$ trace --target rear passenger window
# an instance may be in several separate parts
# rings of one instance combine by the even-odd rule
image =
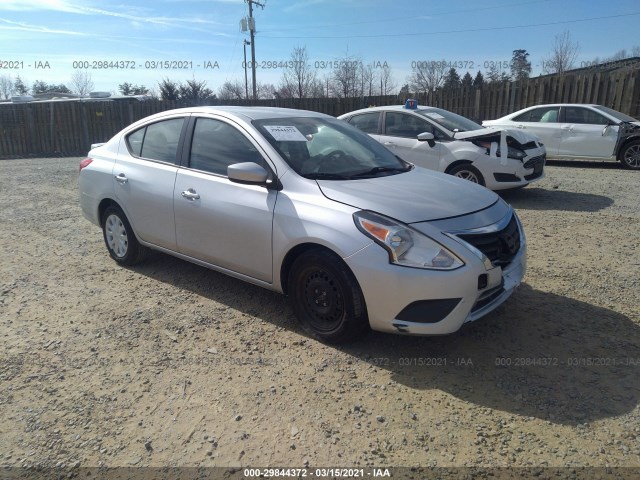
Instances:
[[[227,176],[227,167],[233,164],[247,162],[254,162],[269,170],[265,161],[254,145],[236,128],[222,121],[205,118],[198,118],[195,125],[191,149],[189,165],[191,168],[220,175]]]
[[[356,115],[350,118],[348,122],[349,123],[365,133],[374,134],[378,134],[378,126],[380,114],[379,112],[371,112],[373,113],[368,113]]]
[[[544,107],[533,109],[520,115],[517,117],[513,118],[513,121],[530,122],[549,123],[553,123],[558,122],[559,111],[559,107],[555,106],[553,107]]]
[[[128,135],[126,140],[130,153],[134,156],[159,161],[171,163],[176,163],[176,154],[184,119],[178,118],[158,122],[142,128]]]
[[[131,154],[137,157],[141,156],[142,145],[146,128],[142,128],[129,135],[127,138],[127,143]]]
[[[147,126],[142,148],[141,157],[172,163],[176,163],[176,153],[184,119],[180,118],[163,121]]]

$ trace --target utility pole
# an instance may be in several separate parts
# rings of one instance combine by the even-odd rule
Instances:
[[[253,17],[253,4],[254,4],[264,9],[264,4],[260,3],[255,0],[245,0],[249,6],[249,24],[251,48],[252,64],[253,100],[257,99],[256,86],[256,72],[255,49],[255,21]]]
[[[248,101],[249,96],[248,95],[248,83],[247,74],[246,47],[248,45],[252,43],[250,42],[245,39],[244,40],[244,64],[245,84],[245,97]]]

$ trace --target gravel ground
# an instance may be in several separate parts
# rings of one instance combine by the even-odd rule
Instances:
[[[180,466],[441,467],[640,467],[640,363],[639,266],[640,174],[608,165],[553,164],[547,168],[547,178],[530,187],[503,195],[521,215],[529,246],[529,269],[523,286],[497,311],[451,336],[418,338],[373,333],[355,344],[336,348],[309,339],[297,324],[283,297],[160,253],[153,253],[144,264],[127,270],[109,259],[99,230],[81,217],[76,186],[78,158],[6,160],[0,163],[0,465],[10,467]]]

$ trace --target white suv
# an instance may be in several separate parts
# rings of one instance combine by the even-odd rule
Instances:
[[[418,106],[416,100],[408,100],[404,106],[391,106],[367,108],[351,112],[338,117],[365,132],[388,148],[399,157],[418,166],[450,174],[482,185],[493,190],[503,190],[523,187],[534,181],[543,178],[546,155],[545,147],[534,136],[521,131],[496,128],[486,128],[464,117],[439,108]]]

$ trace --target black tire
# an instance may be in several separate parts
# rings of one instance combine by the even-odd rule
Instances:
[[[115,261],[123,265],[132,266],[142,261],[146,256],[148,249],[139,243],[124,213],[118,206],[112,205],[107,208],[103,214],[102,218],[103,234],[105,244],[110,255]]]
[[[476,183],[480,185],[485,186],[485,182],[483,177],[481,173],[474,167],[470,164],[462,164],[458,165],[447,172],[448,174]]]
[[[621,163],[625,168],[633,170],[640,170],[640,140],[636,140],[626,144],[620,154],[620,159]]]
[[[332,253],[321,249],[315,249],[306,252],[297,258],[292,265],[288,279],[288,294],[291,305],[299,321],[312,335],[324,342],[336,344],[354,340],[363,335],[369,330],[369,325],[365,302],[360,287],[352,273],[339,257]]]

